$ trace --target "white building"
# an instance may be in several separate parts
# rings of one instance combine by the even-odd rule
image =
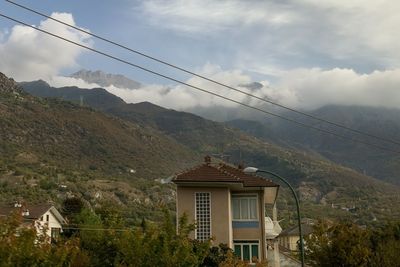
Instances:
[[[62,215],[58,211],[52,204],[23,205],[17,202],[12,206],[4,207],[0,207],[0,216],[8,216],[14,213],[20,213],[23,219],[21,227],[35,227],[38,236],[44,233],[48,238],[49,242],[54,242],[59,236],[62,231],[62,227],[66,222]]]

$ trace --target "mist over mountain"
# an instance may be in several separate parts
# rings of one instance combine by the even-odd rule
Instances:
[[[328,159],[361,172],[396,184],[400,184],[400,154],[381,150],[352,141],[351,139],[355,139],[384,147],[391,150],[400,150],[400,146],[389,142],[376,140],[375,138],[368,137],[320,122],[297,115],[286,113],[284,115],[292,118],[298,121],[348,137],[346,141],[342,139],[310,129],[305,128],[276,118],[271,118],[260,121],[238,119],[228,122],[228,124],[264,140],[278,144],[282,146],[300,149],[317,153]],[[354,106],[337,106],[331,105],[315,110],[310,113],[314,116],[338,123],[350,128],[400,143],[400,110],[396,109]]]
[[[130,89],[137,89],[141,87],[141,84],[138,82],[130,79],[120,74],[114,74],[106,73],[102,71],[98,70],[94,71],[86,70],[81,70],[70,75],[71,78],[81,79],[88,83],[101,85],[99,86],[103,87],[114,86],[116,87]]]
[[[280,137],[281,132],[267,131],[276,134],[267,140],[263,135],[256,136],[257,131],[263,133],[264,127],[260,122],[250,122],[245,126],[255,130],[247,134],[226,124],[205,119],[196,115],[164,108],[148,102],[133,104],[126,103],[120,98],[100,88],[89,90],[75,87],[53,88],[42,81],[21,83],[25,91],[43,97],[53,97],[69,101],[85,106],[89,106],[107,114],[127,122],[136,124],[145,129],[152,129],[198,155],[214,155],[232,163],[242,163],[263,168],[279,173],[287,178],[297,189],[303,202],[307,207],[307,216],[313,217],[318,216],[349,218],[367,223],[372,211],[377,218],[384,218],[388,214],[381,211],[382,207],[390,207],[391,215],[400,214],[400,210],[392,205],[398,195],[398,186],[390,185],[351,169],[334,163],[321,153],[316,150],[293,145]],[[352,214],[326,207],[327,203],[334,202],[346,206],[356,205],[361,208],[359,212]],[[179,161],[179,156],[170,156],[170,159]],[[368,201],[373,196],[377,198],[375,202]],[[147,159],[151,159],[151,154],[145,153]],[[308,133],[304,131],[304,139]],[[360,160],[365,158],[359,155]],[[157,163],[156,167],[162,167]]]

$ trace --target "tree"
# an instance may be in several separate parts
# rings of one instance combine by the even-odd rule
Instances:
[[[341,223],[329,224],[326,222],[321,222],[315,226],[312,234],[308,237],[306,237],[307,251],[307,259],[312,266],[341,266],[356,267],[369,266],[369,263],[372,256],[370,237],[370,231],[363,229],[356,225],[351,223]]]
[[[17,266],[78,266],[79,261],[85,267],[87,258],[80,250],[79,245],[79,241],[75,238],[67,240],[61,240],[54,246],[48,242],[48,238],[44,233],[41,235],[37,235],[35,228],[32,226],[28,226],[33,222],[24,222],[22,217],[20,214],[16,214],[9,217],[1,218],[0,221],[0,267]]]

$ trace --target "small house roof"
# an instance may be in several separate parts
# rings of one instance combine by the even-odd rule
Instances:
[[[279,185],[272,182],[272,181],[256,175],[244,173],[242,169],[231,166],[224,163],[214,164],[211,163],[210,159],[206,157],[206,162],[203,164],[183,172],[177,175],[172,181],[177,184],[191,183],[195,182],[198,183],[208,183],[212,182],[221,183],[241,183],[245,187],[279,187]]]
[[[23,213],[23,218],[26,219],[36,220],[43,216],[46,212],[50,210],[50,211],[57,219],[62,224],[66,222],[64,218],[63,217],[53,205],[49,203],[45,203],[43,204],[37,204],[27,205],[25,204],[19,207],[11,206],[12,205],[4,206],[0,206],[0,216],[7,216],[14,212],[18,211],[22,212],[26,211],[30,211],[28,213],[24,214]]]

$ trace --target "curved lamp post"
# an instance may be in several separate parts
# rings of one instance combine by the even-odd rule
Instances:
[[[293,194],[294,197],[296,202],[298,219],[298,224],[300,239],[301,264],[304,267],[304,244],[302,231],[301,220],[299,202],[297,195],[291,185],[282,177],[272,172],[258,169],[254,167],[248,167],[244,169],[245,174],[246,173],[265,173],[273,176],[279,179],[285,183],[290,189]]]

